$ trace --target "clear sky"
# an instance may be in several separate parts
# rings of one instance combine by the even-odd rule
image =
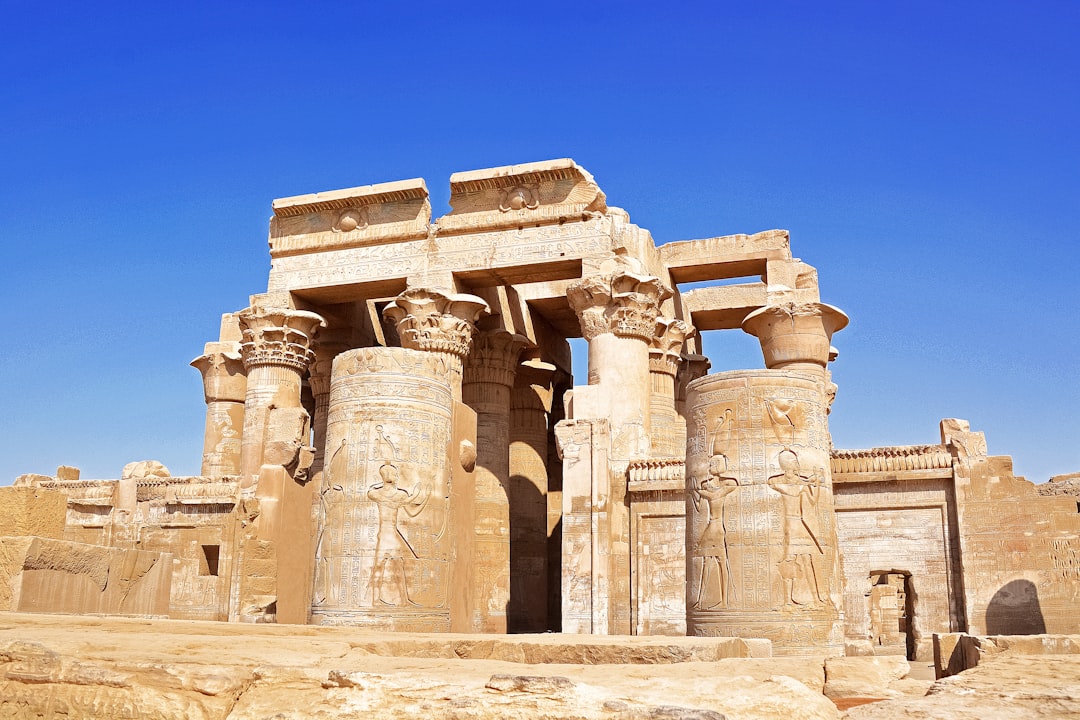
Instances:
[[[832,369],[840,390],[831,419],[835,445],[847,448],[936,442],[939,418],[960,416],[987,433],[991,453],[1014,455],[1017,471],[1035,482],[1080,469],[1080,328],[1077,283],[1080,252],[1080,4],[1073,2],[651,2],[52,3],[0,0],[0,228],[4,346],[0,353],[0,484],[26,472],[52,473],[59,463],[80,466],[84,477],[117,477],[127,461],[158,458],[177,475],[199,472],[204,411],[199,373],[187,365],[217,333],[221,313],[246,307],[249,294],[264,291],[269,267],[266,236],[272,198],[413,177],[426,177],[436,216],[446,211],[451,172],[570,156],[593,173],[612,205],[623,207],[660,242],[787,227],[796,256],[818,268],[823,299],[847,311],[852,325],[833,339],[841,357]],[[728,334],[706,339],[714,370],[762,366],[755,338]]]

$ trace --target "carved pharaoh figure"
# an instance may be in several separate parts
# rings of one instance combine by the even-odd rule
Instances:
[[[817,519],[817,504],[821,490],[821,483],[818,471],[809,476],[800,474],[799,460],[795,452],[786,448],[778,454],[778,463],[783,473],[769,477],[768,484],[782,496],[784,512],[783,558],[780,563],[779,570],[784,586],[784,605],[803,605],[824,603],[826,590],[823,586],[819,558],[825,554],[820,539],[821,534]]]
[[[705,527],[697,542],[696,549],[702,560],[697,597],[693,607],[700,609],[710,609],[720,606],[725,606],[734,593],[730,570],[725,526],[724,521],[726,499],[739,485],[737,478],[726,474],[726,458],[722,455],[714,455],[709,462],[709,476],[699,485],[690,487],[693,499],[699,507],[703,499],[707,504],[709,517]],[[717,601],[705,607],[701,605],[709,582],[709,566],[715,566],[719,589]]]
[[[399,527],[399,511],[404,510],[408,516],[415,517],[422,512],[430,496],[431,487],[421,481],[409,492],[398,486],[400,473],[396,466],[387,461],[380,468],[379,472],[382,482],[371,487],[367,493],[367,498],[378,505],[379,522],[374,561],[371,576],[372,602],[388,605],[415,604],[409,599],[404,558],[409,557],[419,560],[419,556]],[[388,583],[392,593],[388,596],[386,591]]]

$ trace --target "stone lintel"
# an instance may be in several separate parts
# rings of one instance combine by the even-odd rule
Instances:
[[[346,248],[373,246],[426,237],[431,219],[431,209],[426,186],[422,178],[393,182],[284,198],[273,201],[274,216],[271,221],[269,241],[272,258]]]
[[[450,178],[452,212],[435,220],[439,233],[475,232],[479,230],[555,223],[581,217],[587,213],[603,213],[606,209],[605,196],[589,173],[570,159],[553,160],[455,173]]]
[[[662,262],[670,271],[672,282],[679,283],[726,279],[766,274],[768,260],[791,260],[788,230],[768,230],[751,235],[739,234],[703,239],[670,242],[658,248]]]
[[[747,316],[752,312],[768,304],[768,299],[765,282],[698,288],[682,293],[681,298],[683,313],[698,330],[712,330],[739,329]]]

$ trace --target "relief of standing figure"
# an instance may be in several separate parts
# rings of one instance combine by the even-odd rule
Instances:
[[[386,462],[378,469],[382,482],[371,487],[367,493],[367,498],[378,505],[379,523],[371,581],[373,602],[394,606],[406,603],[417,606],[408,596],[405,560],[407,554],[418,560],[419,556],[398,525],[399,510],[404,510],[409,517],[416,517],[424,510],[431,493],[431,487],[421,482],[409,492],[398,486],[400,475],[399,469],[390,462]],[[394,592],[388,601],[384,592],[388,583]]]
[[[803,605],[824,603],[819,562],[819,557],[824,555],[817,518],[817,503],[820,497],[821,483],[818,471],[809,476],[800,474],[800,465],[796,453],[789,449],[783,449],[778,456],[778,463],[782,473],[768,478],[769,486],[782,495],[784,514],[783,559],[779,565],[779,571],[784,584],[784,605]]]
[[[710,460],[708,478],[698,486],[691,486],[691,492],[696,507],[700,507],[703,498],[708,506],[709,519],[697,543],[696,548],[702,559],[701,571],[694,608],[709,610],[721,605],[726,606],[729,600],[734,599],[734,587],[731,579],[724,516],[726,497],[738,487],[738,481],[735,477],[726,475],[726,456],[714,455]],[[715,566],[719,584],[719,596],[718,601],[702,609],[703,596],[710,577],[709,566]]]

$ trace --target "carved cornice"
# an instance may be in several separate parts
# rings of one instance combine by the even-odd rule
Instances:
[[[649,354],[649,366],[650,372],[662,373],[674,377],[678,371],[682,356],[682,349],[686,339],[696,334],[696,330],[686,321],[660,316],[656,320],[653,336],[650,341]]]
[[[567,299],[578,316],[583,335],[588,341],[604,333],[650,341],[654,335],[660,302],[672,294],[656,277],[637,273],[625,268],[620,268],[611,273],[586,277],[567,287]]]
[[[237,315],[243,337],[240,349],[245,369],[261,366],[281,366],[290,368],[302,373],[307,370],[316,357],[312,349],[312,342],[318,330],[326,324],[322,317],[312,312],[259,307],[255,306],[242,311]]]
[[[404,291],[383,310],[384,318],[396,324],[402,347],[418,350],[447,353],[463,359],[469,354],[475,332],[475,322],[482,316],[491,312],[487,304],[482,298],[466,294],[447,294],[438,290],[415,288]]]
[[[943,469],[952,469],[953,458],[945,445],[916,445],[914,446],[898,446],[851,450],[847,449],[834,449],[831,453],[831,467],[833,473],[858,473],[892,471],[900,472],[905,471]]]
[[[465,362],[463,378],[463,383],[494,383],[512,388],[518,364],[518,358],[522,349],[529,343],[526,337],[503,330],[479,332],[475,334],[471,351]]]

